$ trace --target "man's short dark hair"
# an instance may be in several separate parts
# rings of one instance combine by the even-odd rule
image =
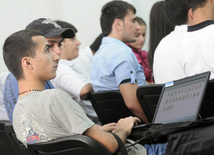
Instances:
[[[22,61],[22,58],[26,56],[34,57],[35,55],[35,49],[37,46],[37,45],[32,39],[33,36],[44,36],[42,32],[35,30],[21,30],[9,36],[5,41],[3,47],[3,55],[4,61],[9,71],[15,76],[17,80],[21,78],[23,78]]]
[[[63,28],[69,28],[73,29],[73,30],[76,34],[78,32],[77,28],[73,25],[67,22],[60,20],[55,20],[55,22]]]
[[[198,7],[202,7],[205,6],[205,5],[207,1],[208,0],[186,0],[187,3],[192,10],[193,11],[195,11]]]
[[[103,35],[106,36],[110,34],[112,29],[112,25],[115,19],[119,19],[123,20],[127,14],[129,10],[132,10],[134,13],[135,15],[136,11],[136,10],[134,6],[126,2],[117,0],[116,1],[112,1],[105,4],[103,7],[101,12],[102,12],[100,20],[102,31]]]
[[[188,20],[188,12],[190,8],[187,3],[186,0],[165,0],[165,9],[167,14],[169,18],[173,24],[178,25],[186,24]]]

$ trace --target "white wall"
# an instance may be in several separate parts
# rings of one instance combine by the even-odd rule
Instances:
[[[101,11],[102,5],[111,0],[0,0],[0,17],[1,21],[0,28],[0,72],[8,71],[4,63],[2,52],[2,47],[5,40],[9,35],[17,31],[25,28],[29,23],[38,18],[44,17],[49,18],[55,20],[57,19],[64,20],[73,24],[79,31],[77,35],[78,38],[82,43],[80,47],[81,48],[91,44],[98,34],[101,33],[101,30],[99,22]],[[137,11],[137,15],[143,18],[149,25],[149,17],[150,9],[154,2],[158,0],[125,0],[132,4],[136,7]],[[147,37],[147,41],[144,49],[148,50],[148,34]]]

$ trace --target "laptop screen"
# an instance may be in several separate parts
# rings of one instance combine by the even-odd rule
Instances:
[[[204,73],[189,77],[179,80],[167,83],[165,85],[163,88],[155,114],[153,119],[153,123],[165,123],[176,122],[193,121],[197,119],[202,100],[203,98],[207,83],[209,79],[210,72],[205,72],[207,73]]]

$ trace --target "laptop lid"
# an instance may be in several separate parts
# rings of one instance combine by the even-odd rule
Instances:
[[[176,81],[169,82],[164,85],[158,102],[158,105],[155,112],[152,123],[163,123],[178,122],[193,121],[197,119],[201,105],[205,92],[208,81],[209,80],[210,72],[205,72],[200,74],[199,74],[181,79]]]

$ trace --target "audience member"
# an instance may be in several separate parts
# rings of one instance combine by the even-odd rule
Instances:
[[[75,34],[74,34],[73,30],[67,28],[62,28],[57,24],[53,21],[49,19],[45,18],[40,18],[35,20],[28,25],[27,25],[26,29],[33,29],[41,31],[44,35],[46,39],[51,47],[50,48],[58,55],[62,54],[61,53],[60,46],[61,48],[61,43],[63,40],[63,38],[70,38],[74,37]],[[12,123],[12,118],[14,107],[17,102],[18,95],[19,89],[17,81],[15,77],[10,73],[7,78],[5,83],[4,92],[4,102],[7,113],[10,120]],[[47,81],[45,85],[45,89],[50,89],[54,88],[50,82],[51,81]],[[16,67],[15,64],[14,67]]]
[[[136,19],[140,26],[140,30],[138,32],[136,41],[133,43],[127,43],[127,45],[131,48],[135,55],[138,61],[143,68],[146,79],[147,84],[153,84],[153,77],[152,72],[150,66],[148,62],[148,54],[147,52],[142,50],[142,48],[145,42],[146,37],[146,33],[147,27],[146,23],[142,18],[138,17],[136,17]]]
[[[65,92],[59,89],[52,89],[44,90],[45,82],[55,77],[59,59],[59,55],[52,51],[49,44],[41,32],[34,30],[23,30],[13,34],[7,38],[3,46],[3,58],[8,69],[17,79],[19,87],[19,97],[13,113],[13,126],[17,137],[24,145],[35,143],[48,141],[56,138],[70,136],[70,135],[81,134],[89,136],[99,142],[109,150],[112,154],[116,152],[118,148],[118,143],[114,136],[118,136],[125,144],[128,135],[131,133],[132,127],[141,121],[136,117],[128,117],[120,120],[116,123],[108,124],[104,126],[95,125],[90,119],[89,120],[79,105]],[[128,148],[130,154],[146,155],[145,148],[141,145],[138,144]],[[133,143],[133,141],[129,140],[128,141]]]
[[[169,19],[164,8],[165,1],[157,1],[152,7],[150,13],[150,31],[149,46],[148,61],[152,70],[153,70],[153,64],[154,54],[155,50],[162,38],[169,34],[172,30],[173,31],[175,26]]]
[[[153,70],[155,82],[156,84],[160,83],[164,83],[186,77],[186,75],[181,65],[181,61],[184,57],[184,56],[181,51],[182,51],[181,46],[184,37],[187,32],[187,26],[192,24],[188,14],[190,13],[190,9],[186,2],[186,0],[166,0],[165,3],[165,9],[167,14],[169,18],[176,26],[174,31],[173,31],[168,35],[163,38],[157,47],[155,51],[154,58],[153,66]]]
[[[79,50],[80,41],[75,36],[71,38],[65,38],[62,42],[61,51],[61,55],[57,71],[56,72],[56,77],[50,81],[56,89],[57,88],[61,89],[65,91],[78,103],[79,103],[86,113],[89,118],[96,123],[100,122],[94,110],[90,101],[88,100],[84,100],[86,95],[88,95],[91,91],[92,93],[92,87],[87,78],[81,74],[79,69],[75,67],[75,65],[71,60],[75,59],[78,56]],[[71,24],[64,21],[56,21],[62,28],[66,28],[77,29],[72,25]]]
[[[91,45],[84,48],[85,49],[80,49],[79,54],[79,55],[76,59],[72,60],[76,68],[90,81],[90,71],[91,67],[92,59],[97,50],[99,49],[103,36],[101,33],[94,41]]]
[[[137,23],[135,14],[136,10],[133,5],[123,1],[112,1],[103,6],[100,20],[101,24],[102,32],[105,37],[103,37],[101,46],[94,56],[92,63],[90,76],[92,85],[95,92],[99,91],[110,90],[120,90],[126,105],[132,112],[134,114],[147,124],[148,121],[139,103],[136,95],[136,91],[139,85],[146,85],[144,73],[142,66],[138,62],[135,55],[132,51],[125,43],[135,42],[137,37],[138,32],[140,28],[139,24]]]
[[[192,26],[188,26],[188,31],[184,38],[182,42],[182,52],[183,58],[181,63],[184,71],[187,76],[189,76],[207,71],[211,71],[211,74],[210,79],[214,79],[214,55],[213,51],[214,47],[213,41],[214,31],[214,1],[212,0],[187,0],[187,2],[190,8],[191,8],[190,12],[190,17],[193,23],[193,25]]]
[[[7,114],[4,102],[4,88],[6,79],[9,73],[10,72],[3,72],[1,73],[0,74],[0,120],[9,120],[9,118]]]

